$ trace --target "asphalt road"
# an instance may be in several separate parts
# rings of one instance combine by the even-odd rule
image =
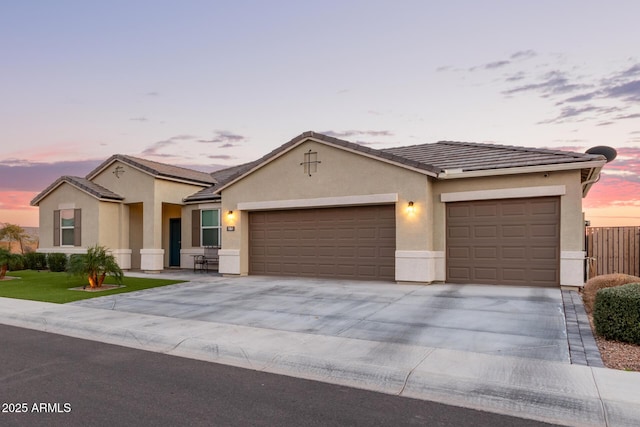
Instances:
[[[187,359],[36,331],[0,325],[0,426],[296,426],[492,426],[549,426],[539,422],[423,401]]]

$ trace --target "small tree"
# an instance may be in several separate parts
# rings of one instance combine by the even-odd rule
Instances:
[[[117,263],[113,255],[109,254],[106,248],[102,246],[96,245],[87,249],[87,254],[75,254],[70,257],[69,264],[69,273],[79,276],[87,278],[91,288],[97,288],[101,287],[107,274],[113,276],[118,284],[122,284],[123,272]]]
[[[0,248],[0,280],[5,278],[9,265],[14,257],[14,256],[9,250],[2,248]]]
[[[21,227],[17,225],[8,223],[3,223],[0,229],[0,240],[9,240],[9,251],[11,248],[12,242],[17,241],[19,244],[21,254],[24,254],[24,246],[23,242],[28,236],[25,230]]]

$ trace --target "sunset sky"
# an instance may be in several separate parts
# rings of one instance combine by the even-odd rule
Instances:
[[[0,1],[0,45],[2,53],[0,88],[0,221],[27,226],[38,226],[38,209],[28,206],[31,199],[61,175],[83,176],[111,155],[119,153],[206,170],[252,161],[306,130],[312,130],[378,148],[451,140],[480,142],[583,151],[598,144],[616,147],[619,158],[606,166],[601,178],[583,203],[591,225],[640,225],[640,38],[638,1],[409,1],[397,0],[235,1],[69,1]]]

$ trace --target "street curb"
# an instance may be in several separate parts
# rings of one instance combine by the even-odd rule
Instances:
[[[564,363],[379,342],[232,325],[64,305],[0,298],[0,323],[177,356],[398,395],[571,426],[635,426],[640,415],[640,374]]]

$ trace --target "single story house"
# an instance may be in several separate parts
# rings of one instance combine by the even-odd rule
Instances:
[[[523,285],[532,286],[582,286],[584,279],[584,223],[582,199],[597,180],[606,160],[602,155],[500,145],[446,141],[393,148],[376,149],[308,131],[253,162],[208,174],[124,155],[114,155],[84,178],[62,176],[31,201],[40,208],[40,252],[78,253],[97,243],[109,247],[122,267],[156,272],[169,267],[192,268],[194,255],[202,254],[205,246],[219,246],[219,272],[229,275],[274,275],[362,279],[424,283],[437,282]]]

